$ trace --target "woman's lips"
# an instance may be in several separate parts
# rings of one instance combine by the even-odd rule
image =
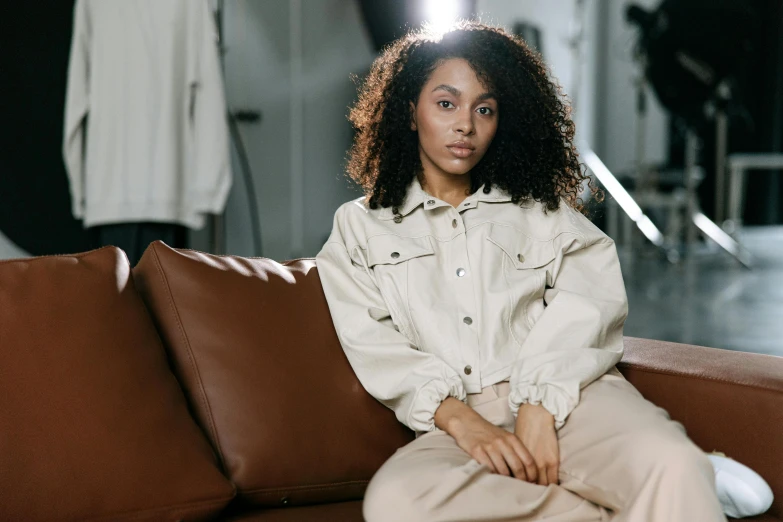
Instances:
[[[475,153],[475,149],[465,148],[467,147],[452,146],[448,146],[449,151],[455,156],[459,158],[466,158],[470,156]]]

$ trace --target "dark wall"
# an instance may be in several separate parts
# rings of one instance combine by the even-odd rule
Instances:
[[[728,152],[783,152],[783,3],[778,0],[753,0],[747,3],[757,10],[760,23],[759,30],[752,34],[752,53],[737,73],[738,103],[732,110],[728,138]],[[783,178],[781,171],[768,171],[749,171],[743,218],[746,225],[783,224]],[[711,122],[700,134],[703,144],[700,162],[705,168],[706,177],[699,188],[700,202],[705,213],[710,217],[714,217],[715,188],[715,127]],[[673,165],[683,165],[684,130],[678,122],[672,121],[670,128],[670,154]],[[741,106],[744,110],[737,110]]]
[[[19,246],[34,255],[80,252],[89,248],[88,238],[80,222],[72,218],[68,183],[61,152],[66,76],[72,25],[73,0],[58,0],[54,2],[6,2],[2,4],[0,32],[0,108],[5,136],[0,149],[0,230]]]
[[[758,37],[759,52],[753,83],[757,88],[757,96],[751,95],[750,105],[757,133],[752,152],[783,152],[783,3],[778,0],[764,0],[759,2],[764,22],[764,30]],[[782,171],[773,171],[751,172],[748,179],[744,218],[747,224],[783,224],[783,206],[781,202],[783,191]]]

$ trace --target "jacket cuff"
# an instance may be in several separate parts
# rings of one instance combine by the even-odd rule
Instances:
[[[541,405],[554,416],[555,423],[555,429],[558,430],[565,424],[565,420],[576,405],[572,399],[563,391],[555,386],[550,384],[542,384],[538,385],[531,384],[516,387],[512,389],[508,397],[508,401],[511,411],[516,419],[519,407],[523,404]]]
[[[467,396],[461,377],[447,379],[432,379],[419,388],[414,396],[408,418],[408,427],[412,430],[418,432],[427,432],[435,430],[434,415],[443,400],[451,395],[466,404]]]

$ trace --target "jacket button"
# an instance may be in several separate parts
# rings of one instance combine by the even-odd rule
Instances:
[[[402,220],[402,216],[398,215],[397,214],[394,218],[394,222],[396,223],[400,223]]]
[[[464,276],[466,272],[464,268],[458,268],[456,272],[456,273],[458,277],[462,277]]]
[[[469,375],[472,373],[472,369],[470,365],[467,365],[464,369],[464,373],[467,375]]]
[[[518,254],[518,259],[520,262],[524,262],[525,258],[522,254]]]
[[[393,252],[392,251],[391,256],[393,259],[399,258],[400,254],[397,252]]]
[[[432,205],[436,202],[433,200],[429,200],[428,199],[427,204]]]
[[[455,228],[457,227],[457,221],[458,220],[454,219],[452,221],[452,227]]]
[[[468,317],[464,317],[463,322],[468,325],[471,325],[472,323],[472,318]]]

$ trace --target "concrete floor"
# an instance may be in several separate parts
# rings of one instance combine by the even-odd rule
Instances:
[[[740,241],[755,257],[754,269],[746,269],[712,242],[698,243],[690,260],[674,265],[662,259],[655,248],[637,238],[632,248],[618,246],[629,302],[629,314],[624,331],[625,335],[735,350],[783,356],[783,226],[747,227],[741,231]]]

